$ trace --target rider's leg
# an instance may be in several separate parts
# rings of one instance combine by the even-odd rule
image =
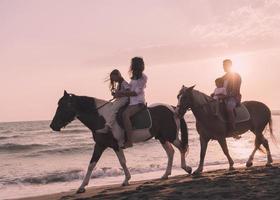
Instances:
[[[128,101],[128,98],[126,97],[121,97],[123,98],[119,98],[115,100],[113,104],[111,109],[112,113],[110,117],[106,123],[106,125],[108,125],[111,129],[116,121],[117,114],[120,108],[126,105]]]
[[[226,102],[226,107],[228,115],[229,125],[229,127],[230,131],[234,131],[236,129],[235,118],[234,110],[237,105],[237,104],[234,98],[229,98]]]
[[[104,128],[98,130],[95,132],[102,133],[106,133],[110,131],[113,127],[114,124],[116,120],[116,117],[117,113],[121,107],[125,105],[128,101],[128,98],[126,97],[122,97],[124,98],[119,98],[114,101],[111,108],[111,114],[107,120]]]
[[[139,105],[129,105],[126,109],[123,114],[123,119],[125,130],[127,134],[127,140],[125,144],[125,147],[131,147],[133,146],[132,141],[132,133],[133,129],[130,118],[135,114],[140,111],[143,107],[142,104],[137,104]]]
[[[238,139],[242,138],[241,137],[241,136],[237,134],[239,133],[235,133],[236,128],[236,124],[235,119],[236,121],[235,117],[236,119],[234,112],[235,107],[236,109],[237,104],[237,100],[234,98],[229,98],[226,102],[226,107],[228,115],[229,127],[229,133],[230,131],[233,135],[233,138]]]
[[[220,100],[218,99],[216,99],[216,100],[215,104],[216,102],[215,109],[215,115],[218,116],[220,112]]]

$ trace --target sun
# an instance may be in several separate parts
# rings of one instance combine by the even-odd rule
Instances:
[[[236,58],[232,58],[233,65],[232,67],[232,71],[235,72],[240,73],[238,74],[244,75],[249,73],[249,66],[247,60],[241,57],[234,57]]]

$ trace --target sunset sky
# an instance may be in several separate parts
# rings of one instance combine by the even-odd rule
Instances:
[[[62,96],[63,90],[80,95],[94,96],[105,99],[111,99],[107,84],[105,80],[112,69],[118,68],[127,79],[130,60],[133,56],[142,56],[146,64],[145,72],[149,78],[146,93],[146,98],[148,103],[162,102],[172,104],[177,104],[176,95],[183,83],[187,86],[196,84],[196,88],[209,94],[214,90],[214,79],[223,74],[222,61],[226,58],[232,58],[235,69],[241,74],[243,81],[242,90],[243,100],[258,100],[264,102],[273,110],[280,109],[280,94],[279,90],[280,80],[280,0],[170,0],[60,0],[0,0],[0,87],[1,91],[0,110],[0,121],[17,121],[51,119],[55,111],[58,99]]]

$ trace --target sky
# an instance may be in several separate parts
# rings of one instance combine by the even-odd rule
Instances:
[[[112,69],[118,68],[126,79],[129,80],[128,71],[131,58],[135,56],[143,56],[146,66],[145,72],[149,78],[146,93],[146,99],[149,104],[159,102],[177,104],[176,95],[182,85],[190,86],[196,84],[196,88],[208,94],[212,93],[215,87],[214,80],[223,74],[222,65],[223,59],[228,58],[232,59],[235,70],[243,77],[242,90],[243,100],[257,100],[266,103],[272,110],[280,110],[280,94],[277,86],[280,82],[280,0],[176,0],[98,0],[0,0],[0,87],[1,91],[0,102],[0,121],[52,120],[56,107],[58,99],[62,96],[64,89],[74,94],[92,96],[104,99],[111,99],[108,84],[105,80]]]

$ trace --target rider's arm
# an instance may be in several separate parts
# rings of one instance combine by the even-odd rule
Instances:
[[[124,97],[137,96],[138,94],[136,92],[132,91],[125,91],[123,92],[119,92],[115,93],[114,97]]]
[[[138,79],[137,82],[137,86],[134,90],[134,91],[129,90],[124,92],[120,92],[118,95],[129,97],[133,96],[137,96],[142,93],[144,92],[144,88],[146,87],[147,79],[148,78],[144,75],[143,74],[142,78]]]
[[[136,96],[140,94],[144,93],[144,90],[146,86],[147,80],[147,76],[143,74],[143,76],[139,79],[137,81],[137,86],[134,90],[134,91],[137,95]]]

